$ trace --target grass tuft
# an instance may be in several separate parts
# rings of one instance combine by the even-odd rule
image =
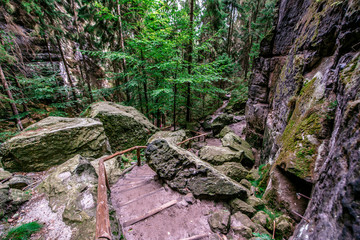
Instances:
[[[7,234],[5,238],[2,240],[28,240],[32,234],[38,232],[43,226],[44,225],[37,223],[39,222],[30,222],[10,229]]]

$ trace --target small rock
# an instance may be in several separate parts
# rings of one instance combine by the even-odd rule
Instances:
[[[12,218],[8,219],[8,223],[10,223],[14,222],[14,219],[10,219]]]
[[[260,211],[255,214],[255,215],[251,220],[255,223],[259,224],[264,227],[266,227],[268,223],[272,222],[271,221],[270,217],[264,212],[262,211]]]
[[[10,198],[12,199],[12,203],[16,205],[19,205],[31,199],[31,193],[29,191],[23,192],[22,190],[16,189],[10,189]]]
[[[252,237],[253,236],[251,228],[247,227],[243,225],[238,227],[237,227],[233,229],[234,233],[242,237],[247,239]]]
[[[220,131],[219,136],[221,138],[223,138],[227,133],[232,132],[233,134],[233,130],[228,126],[226,126]]]
[[[253,207],[254,208],[258,210],[264,207],[265,204],[261,199],[254,196],[250,196],[246,201],[246,203]]]
[[[188,203],[191,204],[195,203],[195,199],[192,193],[189,193],[184,196],[184,200]]]
[[[233,162],[227,162],[219,166],[216,166],[215,168],[227,176],[234,180],[239,182],[240,181],[243,179],[248,175],[248,171],[243,167],[241,163]]]
[[[289,217],[285,215],[282,215],[275,219],[276,225],[276,232],[281,234],[283,238],[284,237],[286,238],[290,237],[293,231],[293,227],[294,221]]]
[[[30,184],[31,182],[29,178],[25,176],[20,175],[16,175],[10,179],[8,183],[9,187],[11,188],[18,189],[22,189]]]
[[[10,178],[12,175],[11,173],[7,171],[2,168],[0,168],[0,181]]]
[[[247,216],[252,217],[256,212],[256,211],[253,207],[249,205],[245,202],[239,199],[235,199],[231,201],[230,204],[232,211],[235,212],[239,211],[247,215]]]
[[[251,189],[251,185],[252,186],[250,182],[248,180],[244,179],[243,178],[240,182],[240,184],[241,184],[246,187],[246,188]]]
[[[219,210],[210,215],[209,219],[208,217],[208,222],[213,232],[220,232],[225,234],[227,233],[229,229],[230,217],[230,212],[226,210]]]
[[[244,226],[247,227],[251,228],[252,231],[266,234],[269,234],[262,226],[251,221],[249,217],[244,214],[240,212],[237,212],[231,216],[231,227],[234,231],[237,229],[243,229]]]

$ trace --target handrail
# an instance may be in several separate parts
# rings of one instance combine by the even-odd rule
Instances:
[[[204,136],[204,142],[205,140],[207,135],[211,134],[209,133],[203,133],[205,134],[198,135],[187,139],[181,142],[177,143],[177,145],[180,145],[185,143],[194,139],[199,138],[203,136]]]
[[[109,184],[106,174],[105,166],[104,162],[117,156],[137,149],[137,165],[140,166],[141,164],[140,153],[140,149],[146,148],[146,146],[136,146],[131,148],[115,153],[111,155],[100,159],[99,164],[98,190],[97,195],[97,199],[96,226],[96,232],[95,239],[97,240],[106,239],[111,240],[111,232],[110,225],[109,212],[107,198],[107,190],[111,191]]]
[[[140,153],[140,149],[144,149],[148,146],[134,146],[134,147],[118,152],[106,157],[100,159],[99,164],[98,190],[97,195],[97,199],[96,222],[96,230],[95,239],[98,240],[105,240],[103,239],[111,240],[111,234],[109,213],[107,197],[107,190],[111,191],[106,173],[105,165],[104,163],[109,160],[115,157],[126,153],[132,151],[137,150],[137,165],[140,166],[141,164]],[[177,146],[187,142],[200,137],[204,136],[204,142],[206,138],[206,135],[211,133],[204,133],[206,134],[201,134],[194,137],[189,138],[181,142],[177,143]]]

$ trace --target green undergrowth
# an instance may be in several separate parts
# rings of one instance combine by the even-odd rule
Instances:
[[[30,222],[10,229],[7,233],[7,234],[3,240],[26,240],[30,239],[31,235],[39,231],[40,231],[43,226],[43,225],[37,222]]]
[[[256,240],[271,240],[272,238],[273,237],[267,234],[255,233],[253,233],[254,236]]]
[[[260,177],[258,179],[254,180],[250,180],[250,182],[253,186],[257,188],[257,190],[255,194],[256,197],[261,198],[262,198],[267,186],[267,182],[269,178],[270,166],[270,165],[263,164],[259,166],[258,171]]]

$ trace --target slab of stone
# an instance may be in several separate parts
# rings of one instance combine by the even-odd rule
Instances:
[[[10,188],[18,189],[22,189],[30,184],[31,184],[31,179],[25,176],[20,175],[16,175],[12,177],[7,183],[8,184]]]
[[[221,165],[226,162],[241,162],[244,152],[242,151],[234,151],[229,148],[225,147],[209,146],[204,146],[204,147],[200,149],[199,155],[200,159],[209,163],[213,165]]]
[[[230,204],[232,211],[233,212],[237,212],[239,211],[250,217],[254,216],[255,212],[256,214],[256,209],[255,209],[251,206],[245,202],[239,199],[235,199],[231,201]]]
[[[76,118],[48,117],[28,127],[20,134],[8,140],[0,146],[0,156],[4,169],[11,171],[33,172],[46,170],[52,166],[59,165],[77,154],[82,154],[83,156],[96,158],[110,152],[107,138],[102,123],[96,120],[87,118]]]
[[[166,139],[169,143],[174,144],[181,142],[186,139],[186,134],[185,130],[179,130],[175,132],[169,131],[161,131],[157,132],[149,138],[148,143],[150,143],[155,140],[158,139]]]
[[[231,149],[244,152],[244,157],[242,161],[243,165],[245,165],[251,167],[254,165],[255,161],[251,148],[251,146],[244,140],[239,136],[234,133],[230,132],[229,132],[221,139],[222,143],[223,146],[231,148]]]
[[[241,163],[233,162],[227,162],[222,165],[214,167],[227,176],[236,181],[239,182],[243,179],[248,175],[248,171],[243,167]]]
[[[201,160],[193,154],[175,145],[170,144],[164,139],[158,139],[149,144],[145,152],[146,159],[150,167],[158,174],[160,178],[164,179],[171,188],[182,193],[192,192],[194,196],[198,198],[219,199],[228,199],[237,198],[246,199],[247,195],[246,188],[237,183],[217,170],[209,164]]]

